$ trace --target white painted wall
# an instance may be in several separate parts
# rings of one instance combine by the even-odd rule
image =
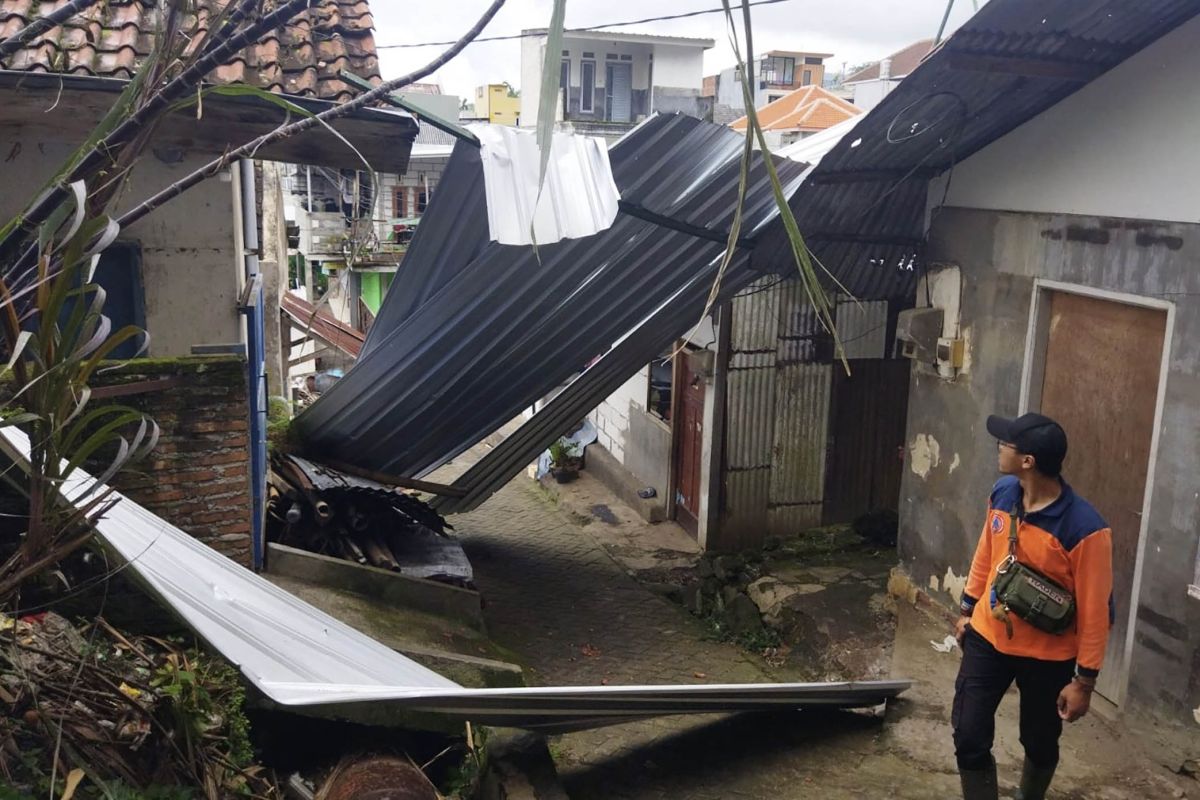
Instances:
[[[653,48],[654,61],[653,72],[653,85],[666,87],[696,89],[701,89],[703,84],[703,52],[702,48],[677,45],[656,44]]]
[[[526,37],[521,40],[521,63],[520,82],[521,92],[520,119],[528,127],[536,124],[540,95],[542,61],[546,37]]]
[[[1194,223],[1200,221],[1200,153],[1196,152],[1200,137],[1200,47],[1200,18],[1195,18],[1069,97],[957,165],[952,178],[946,205],[984,209],[1091,215]],[[941,199],[946,175],[930,183],[930,203]]]
[[[242,270],[235,231],[234,182],[229,178],[208,180],[170,202],[121,233],[120,241],[140,241],[147,330],[151,333],[150,356],[187,356],[193,344],[230,344],[244,341],[242,322],[236,307],[240,294]],[[28,133],[22,128],[6,128],[0,131],[0,151],[8,155],[4,168],[5,191],[0,192],[0,213],[6,220],[28,202],[31,193],[44,184],[77,142],[69,143]],[[174,165],[164,164],[148,151],[135,168],[120,207],[129,207],[203,165],[209,158],[189,157]]]
[[[852,91],[851,103],[865,111],[869,111],[877,105],[893,90],[899,85],[899,80],[893,79],[884,80],[878,79],[854,83],[848,86]]]
[[[736,77],[736,71],[733,66],[719,72],[716,103],[735,109],[744,110],[743,90],[741,84]]]

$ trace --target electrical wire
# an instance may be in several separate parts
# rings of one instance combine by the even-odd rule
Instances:
[[[574,28],[565,29],[566,33],[596,31],[609,28],[624,27],[654,22],[674,20],[724,12],[724,7],[713,8],[618,22],[606,23]],[[499,41],[544,36],[545,32],[540,30],[507,35],[480,37],[472,41],[471,44],[482,42]],[[454,41],[399,44],[376,44],[376,50],[410,48],[452,45]],[[747,4],[751,6],[769,5],[790,2],[790,0],[753,0]]]

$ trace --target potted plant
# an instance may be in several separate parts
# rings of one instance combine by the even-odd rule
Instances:
[[[581,460],[577,457],[578,449],[574,443],[565,439],[559,439],[549,447],[551,473],[557,482],[561,484],[570,482],[577,478]]]

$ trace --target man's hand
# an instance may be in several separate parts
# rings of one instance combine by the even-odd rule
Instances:
[[[954,634],[956,639],[960,646],[962,645],[970,618],[967,616],[960,616],[955,624]]]
[[[1072,680],[1060,693],[1057,703],[1058,711],[1060,718],[1067,722],[1074,722],[1086,715],[1090,707],[1092,688],[1084,685],[1077,680]]]

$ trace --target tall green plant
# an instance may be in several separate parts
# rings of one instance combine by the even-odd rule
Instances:
[[[717,297],[724,273],[733,256],[741,227],[743,206],[754,142],[757,141],[771,185],[773,196],[787,236],[803,290],[822,327],[833,337],[836,353],[848,375],[851,371],[834,320],[835,304],[823,287],[811,253],[800,230],[778,176],[776,167],[757,116],[751,82],[753,74],[753,44],[751,20],[748,0],[742,0],[741,4],[746,51],[744,60],[738,39],[730,0],[722,0],[730,35],[730,41],[741,70],[741,82],[747,121],[746,141],[743,156],[737,206],[724,258],[706,308],[705,315]],[[836,282],[832,275],[827,276]]]
[[[162,86],[172,84],[201,54],[186,55],[185,25],[188,9],[185,0],[166,3],[152,51],[99,124],[55,172],[32,206],[47,209],[36,219],[27,214],[15,215],[0,230],[11,244],[25,231],[20,250],[9,246],[0,265],[0,332],[8,357],[12,395],[2,425],[22,425],[31,439],[29,474],[3,473],[5,481],[29,498],[27,528],[17,542],[9,542],[0,567],[0,603],[10,600],[24,582],[90,541],[93,521],[112,504],[111,491],[99,488],[128,463],[147,454],[157,442],[158,426],[140,411],[120,404],[93,404],[90,383],[99,371],[113,367],[108,360],[121,345],[140,338],[139,354],[149,342],[146,332],[134,325],[115,330],[104,312],[105,290],[93,279],[101,253],[121,231],[109,212],[125,186],[129,174],[165,112],[146,115],[136,130],[128,130],[128,122],[157,101]],[[96,481],[68,500],[61,490],[84,463],[103,463]],[[124,126],[129,132],[88,169],[80,169],[92,153]]]

